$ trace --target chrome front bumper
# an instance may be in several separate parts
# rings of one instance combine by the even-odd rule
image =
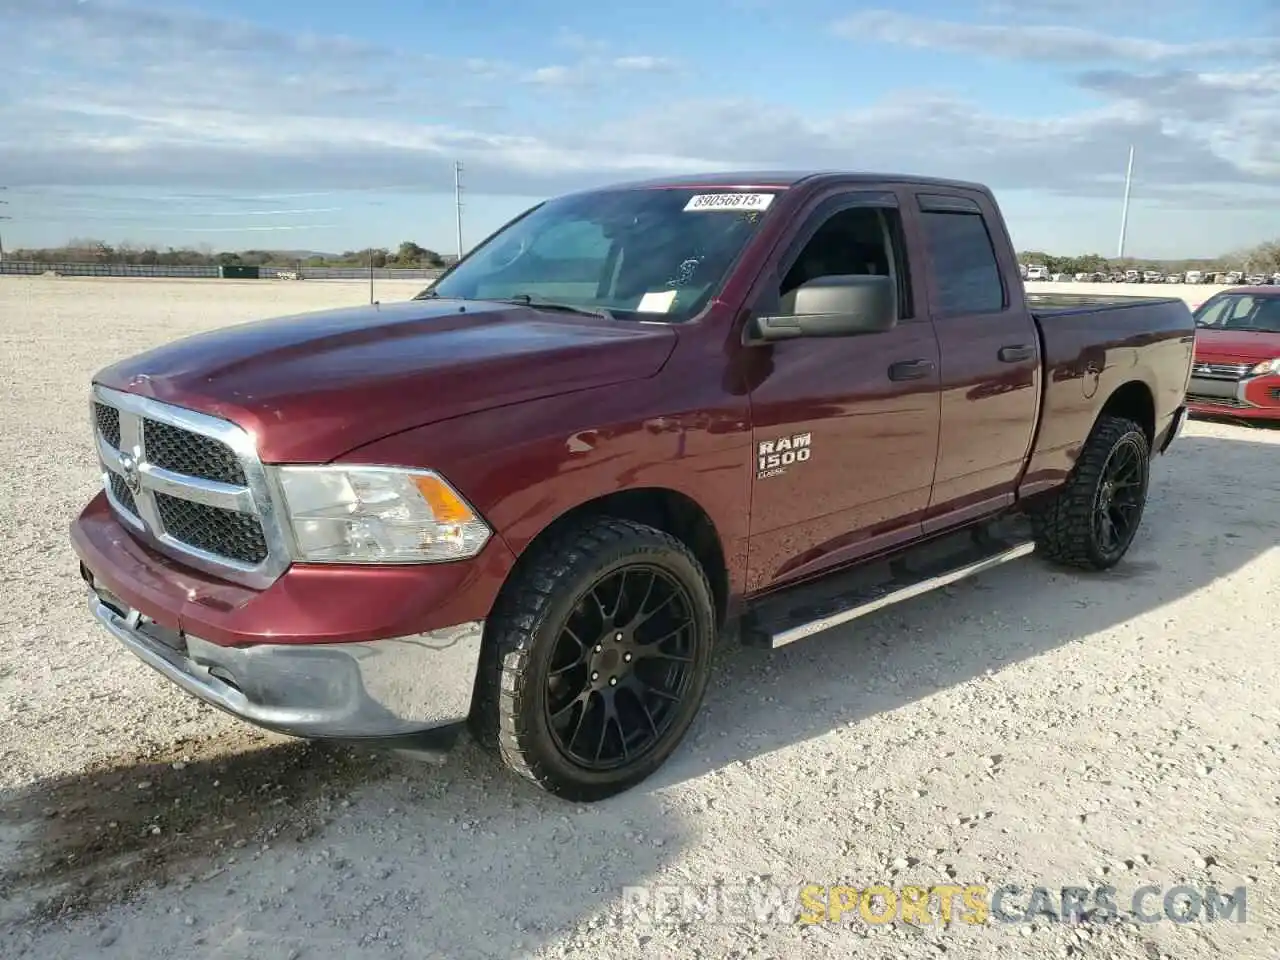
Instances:
[[[198,699],[260,727],[297,737],[325,739],[407,738],[433,730],[460,726],[469,713],[484,624],[476,621],[425,634],[362,643],[262,644],[244,647],[225,647],[162,627],[113,597],[105,598],[91,587],[89,604],[91,613],[136,656]]]

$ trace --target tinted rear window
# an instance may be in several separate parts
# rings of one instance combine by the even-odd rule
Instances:
[[[1004,288],[993,245],[982,216],[976,213],[925,211],[922,216],[926,241],[936,282],[938,302],[933,305],[933,313],[946,315],[992,313],[1004,308]]]

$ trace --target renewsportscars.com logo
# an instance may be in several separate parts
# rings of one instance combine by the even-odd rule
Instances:
[[[1241,885],[1229,891],[1208,887],[1143,885],[1125,893],[1112,886],[1065,886],[1054,890],[1044,886],[980,885],[893,886],[886,884],[865,886],[805,884],[797,887],[756,883],[739,885],[652,885],[623,887],[621,911],[623,921],[659,924],[691,922],[780,924],[863,923],[875,925],[899,922],[920,925],[977,925],[1057,922],[1101,924],[1120,920],[1143,923],[1247,922],[1247,888]]]

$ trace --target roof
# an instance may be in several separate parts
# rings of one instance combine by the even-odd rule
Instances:
[[[1251,295],[1262,294],[1268,296],[1280,296],[1280,285],[1246,285],[1228,288],[1220,292],[1223,294],[1238,295],[1236,294]]]
[[[909,175],[829,170],[792,170],[788,171],[725,171],[656,178],[605,185],[586,192],[603,190],[661,188],[724,188],[728,187],[786,189],[805,183],[820,185],[830,183],[869,184],[902,183],[973,190],[987,192],[987,188],[980,183]]]

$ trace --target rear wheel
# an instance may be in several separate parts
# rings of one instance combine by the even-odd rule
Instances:
[[[1136,422],[1122,417],[1108,415],[1099,419],[1066,483],[1053,500],[1032,514],[1038,548],[1053,561],[1080,568],[1100,570],[1114,566],[1127,553],[1140,524],[1148,494],[1150,449],[1146,434]]]
[[[553,794],[575,801],[598,801],[639,783],[665,762],[683,738],[699,708],[706,687],[715,628],[714,600],[705,573],[687,546],[657,529],[614,518],[593,518],[539,549],[506,586],[488,628],[471,728],[481,743],[497,751],[507,767]]]

